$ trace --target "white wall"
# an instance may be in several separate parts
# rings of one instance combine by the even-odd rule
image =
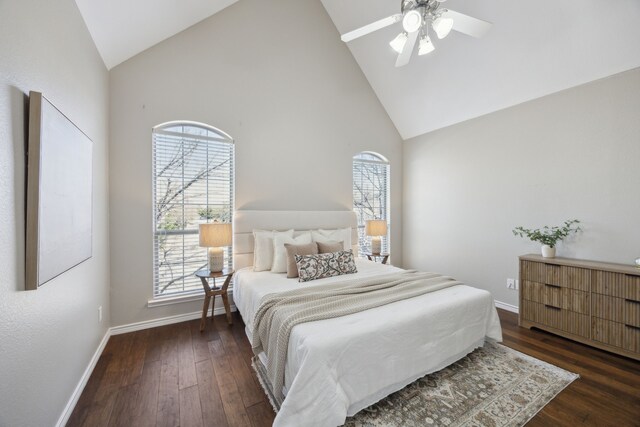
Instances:
[[[411,139],[404,145],[403,248],[405,266],[449,274],[469,284],[490,290],[499,301],[517,306],[517,292],[506,290],[506,279],[518,277],[517,255],[539,251],[539,245],[512,235],[511,231],[515,226],[536,227],[561,224],[565,219],[578,218],[583,222],[584,233],[558,246],[558,255],[631,264],[640,254],[640,69],[634,69]]]
[[[108,75],[73,0],[38,1],[34,0],[0,1],[0,320],[0,426],[50,426],[56,423],[109,325],[108,179],[108,155],[107,150],[108,128]],[[34,291],[24,291],[25,245],[25,158],[27,94],[31,90],[40,91],[93,140],[93,207],[93,257]],[[98,321],[98,308],[102,304],[105,314],[102,325]]]
[[[319,1],[273,0],[267,6],[259,0],[243,0],[116,67],[110,73],[111,113],[110,182],[112,314],[113,326],[200,310],[201,302],[149,308],[146,303],[152,296],[151,128],[170,120],[193,120],[216,126],[236,139],[236,209],[293,210],[348,210],[352,208],[352,155],[364,150],[376,151],[390,159],[392,175],[392,246],[394,263],[401,263],[401,216],[402,170],[401,139]]]

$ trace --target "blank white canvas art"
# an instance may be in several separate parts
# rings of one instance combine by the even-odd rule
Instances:
[[[92,141],[45,98],[41,96],[41,102],[37,218],[37,286],[41,285],[91,257],[92,253]]]

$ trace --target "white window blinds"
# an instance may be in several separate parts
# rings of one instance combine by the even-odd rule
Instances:
[[[388,228],[387,236],[382,238],[382,252],[389,252],[389,246],[390,227],[389,214],[390,180],[390,169],[389,162],[381,156],[368,152],[362,152],[353,157],[353,202],[358,221],[358,237],[359,253],[370,252],[370,238],[365,233],[365,224],[367,220],[378,219],[386,220]]]
[[[191,293],[202,292],[201,282],[193,273],[207,266],[207,249],[199,247],[198,224],[212,222],[231,222],[234,198],[234,141],[225,133],[209,126],[186,122],[174,123],[154,127],[153,134],[154,278],[154,297],[171,296]],[[225,254],[225,265],[231,267],[232,262],[232,247],[227,247]]]

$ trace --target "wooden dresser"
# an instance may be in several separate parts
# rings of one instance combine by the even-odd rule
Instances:
[[[544,258],[539,255],[526,255],[520,257],[519,325],[528,328],[535,327],[596,347],[635,359],[640,361],[640,269],[626,265],[562,258]]]

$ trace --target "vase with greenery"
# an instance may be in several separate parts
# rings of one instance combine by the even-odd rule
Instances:
[[[579,220],[574,219],[565,221],[562,226],[556,226],[552,227],[546,226],[540,229],[526,229],[521,226],[516,227],[512,230],[514,235],[528,238],[532,241],[542,243],[542,255],[547,258],[551,258],[555,257],[555,252],[556,244],[564,239],[571,234],[580,231]]]

